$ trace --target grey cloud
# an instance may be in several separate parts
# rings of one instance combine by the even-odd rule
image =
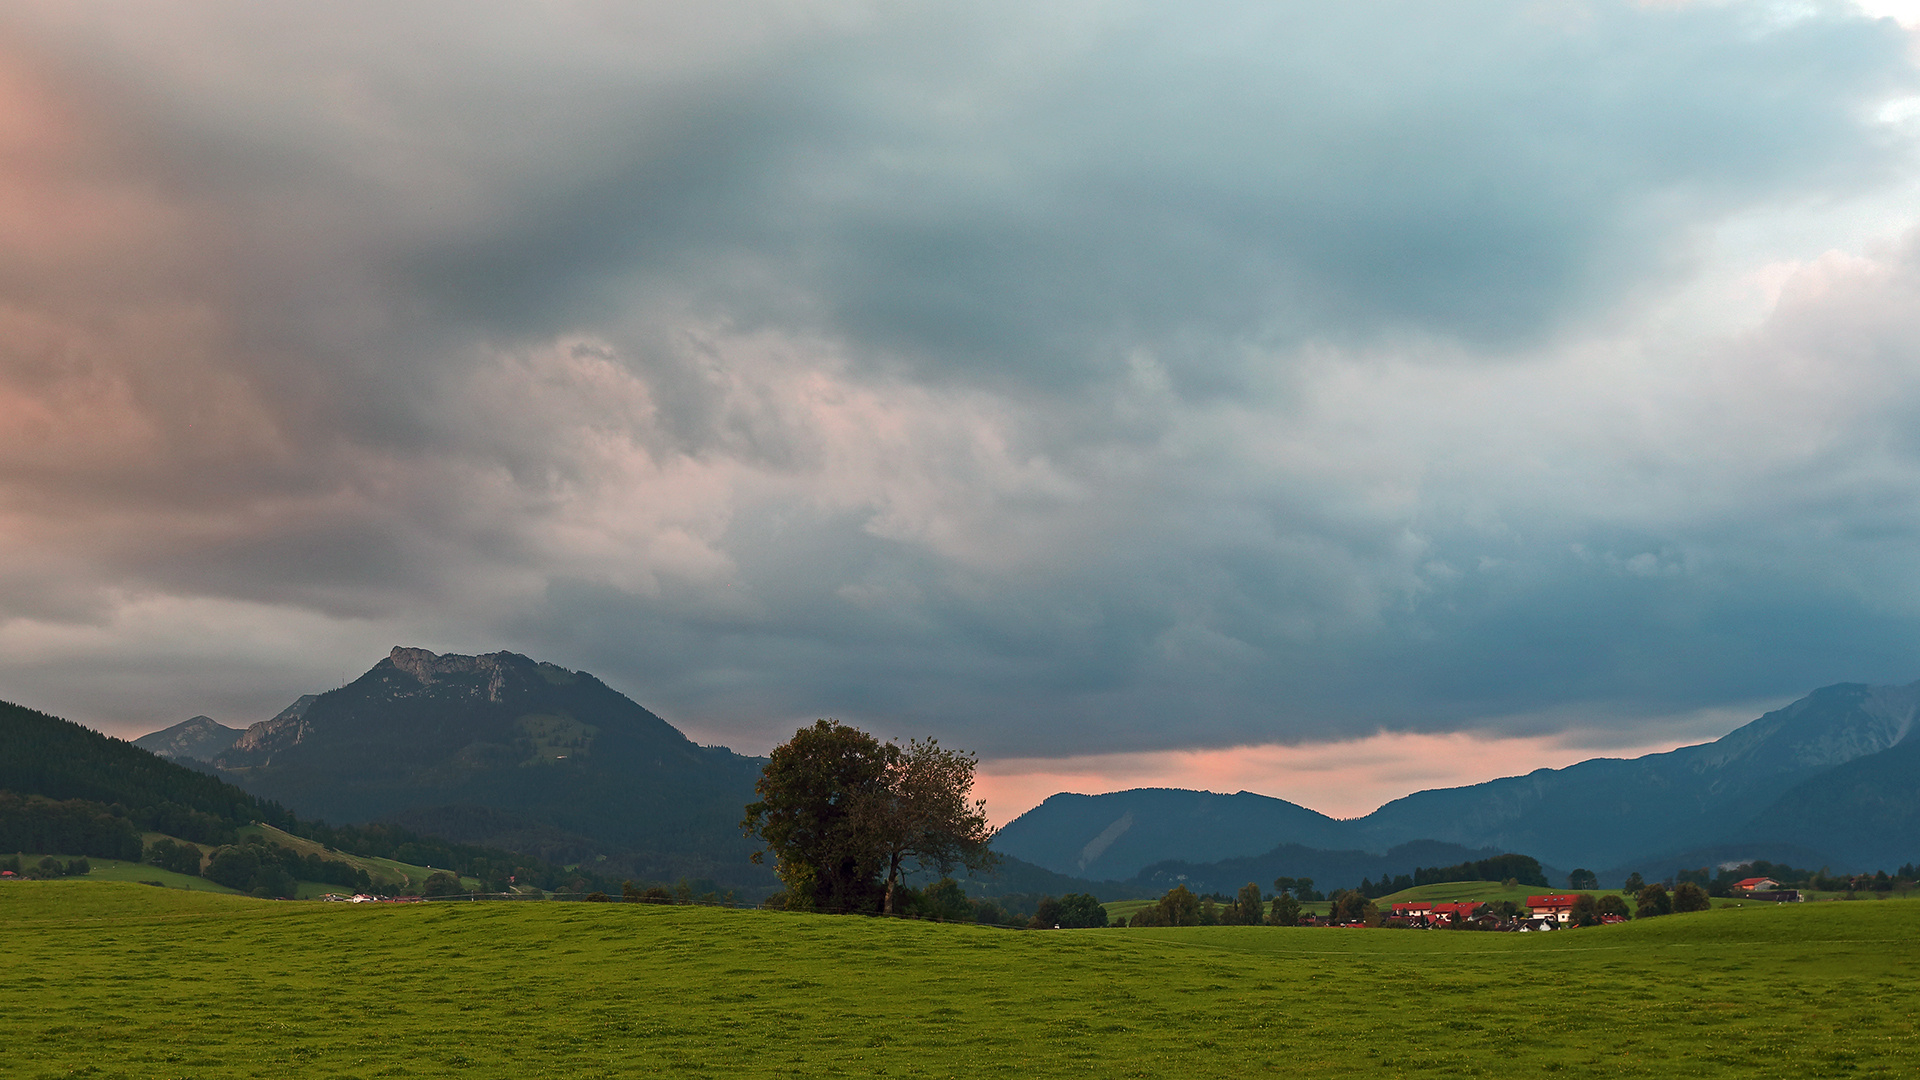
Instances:
[[[1913,533],[1914,257],[1833,275],[1744,338],[1704,346],[1642,325],[1644,297],[1692,282],[1720,223],[1905,182],[1911,139],[1872,114],[1915,83],[1900,31],[1832,9],[1769,24],[1749,5],[1483,3],[1064,8],[995,4],[895,10],[822,5],[739,40],[726,18],[610,8],[570,7],[549,23],[443,10],[363,31],[380,9],[301,9],[281,23],[246,4],[105,44],[104,11],[14,17],[101,138],[74,173],[148,193],[154,235],[4,276],[7,304],[52,326],[48,348],[0,347],[0,390],[54,409],[60,431],[119,409],[71,454],[0,443],[0,507],[25,523],[10,555],[58,580],[0,579],[0,619],[112,627],[127,594],[219,599],[364,628],[368,663],[404,632],[440,649],[511,648],[598,672],[676,720],[765,740],[811,715],[836,714],[1003,754],[1154,748],[1499,723],[1518,731],[1570,703],[1624,726],[1693,706],[1796,692],[1836,678],[1911,679],[1918,604],[1901,592]],[[313,684],[235,691],[235,681],[308,678],[354,652],[345,630],[318,661],[188,662],[224,700],[262,715]],[[1833,408],[1789,425],[1800,450],[1719,419],[1714,395],[1752,371],[1760,391],[1730,410]],[[1827,363],[1866,396],[1812,403],[1788,375]],[[129,687],[176,660],[133,640],[118,667]],[[1666,385],[1632,365],[1642,352],[1716,377]],[[207,710],[181,675],[153,724]],[[1622,371],[1617,395],[1581,380],[1587,356]],[[120,691],[101,711],[162,708]]]

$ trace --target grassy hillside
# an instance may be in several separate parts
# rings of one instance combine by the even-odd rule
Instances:
[[[1913,1075],[1920,1067],[1920,1031],[1906,997],[1920,954],[1920,904],[1896,901],[1711,912],[1550,936],[1244,928],[1035,932],[739,910],[561,903],[368,906],[287,904],[138,887],[50,882],[0,885],[0,926],[8,927],[9,978],[0,981],[0,1074],[386,1076],[1242,1076],[1466,1075],[1699,1076]]]
[[[289,848],[303,855],[317,854],[367,871],[376,884],[387,883],[420,887],[436,868],[379,857],[352,855],[271,826],[257,824],[238,831],[242,834],[259,833],[273,844]],[[338,885],[302,882],[299,898],[315,897],[323,894],[354,891]],[[460,879],[468,889],[478,891],[483,887],[482,882],[472,876],[464,876]]]

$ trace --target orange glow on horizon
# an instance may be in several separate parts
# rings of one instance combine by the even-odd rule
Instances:
[[[1696,736],[1614,748],[1575,744],[1569,736],[1488,737],[1466,733],[1428,734],[1382,732],[1360,740],[1294,745],[1267,744],[1216,749],[1104,754],[1059,758],[1008,758],[981,762],[974,795],[987,800],[989,818],[998,827],[1060,791],[1091,794],[1143,787],[1169,787],[1230,793],[1245,790],[1294,802],[1339,819],[1363,816],[1385,803],[1420,790],[1474,784],[1544,768],[1559,768],[1597,757],[1637,757],[1703,741]]]

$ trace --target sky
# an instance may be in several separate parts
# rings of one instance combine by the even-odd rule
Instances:
[[[1578,2],[869,3],[858,0],[492,4],[17,2],[0,9],[0,697],[129,737],[202,713],[238,727],[356,676],[400,644],[468,654],[506,649],[598,675],[700,740],[760,754],[818,715],[975,751],[996,820],[1057,791],[1163,784],[1263,792],[1347,816],[1411,790],[1703,741],[1824,684],[1920,680],[1920,3]]]

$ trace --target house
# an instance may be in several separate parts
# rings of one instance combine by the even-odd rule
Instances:
[[[1803,900],[1798,890],[1790,889],[1782,890],[1754,890],[1747,894],[1747,898],[1759,901],[1780,903],[1789,902],[1802,902]]]
[[[1435,922],[1456,925],[1471,920],[1479,909],[1484,906],[1481,902],[1473,900],[1454,903],[1433,904],[1432,918]]]
[[[1520,921],[1516,928],[1517,932],[1543,932],[1555,930],[1560,925],[1557,920],[1550,918],[1533,918]]]
[[[1391,917],[1405,920],[1411,925],[1424,927],[1430,926],[1435,905],[1427,901],[1400,902],[1392,905]]]
[[[1533,917],[1551,919],[1558,923],[1567,923],[1571,918],[1571,910],[1578,896],[1573,894],[1530,896],[1525,903]]]
[[[1749,893],[1780,890],[1780,883],[1769,878],[1761,877],[1753,877],[1736,882],[1732,887],[1735,892]]]

